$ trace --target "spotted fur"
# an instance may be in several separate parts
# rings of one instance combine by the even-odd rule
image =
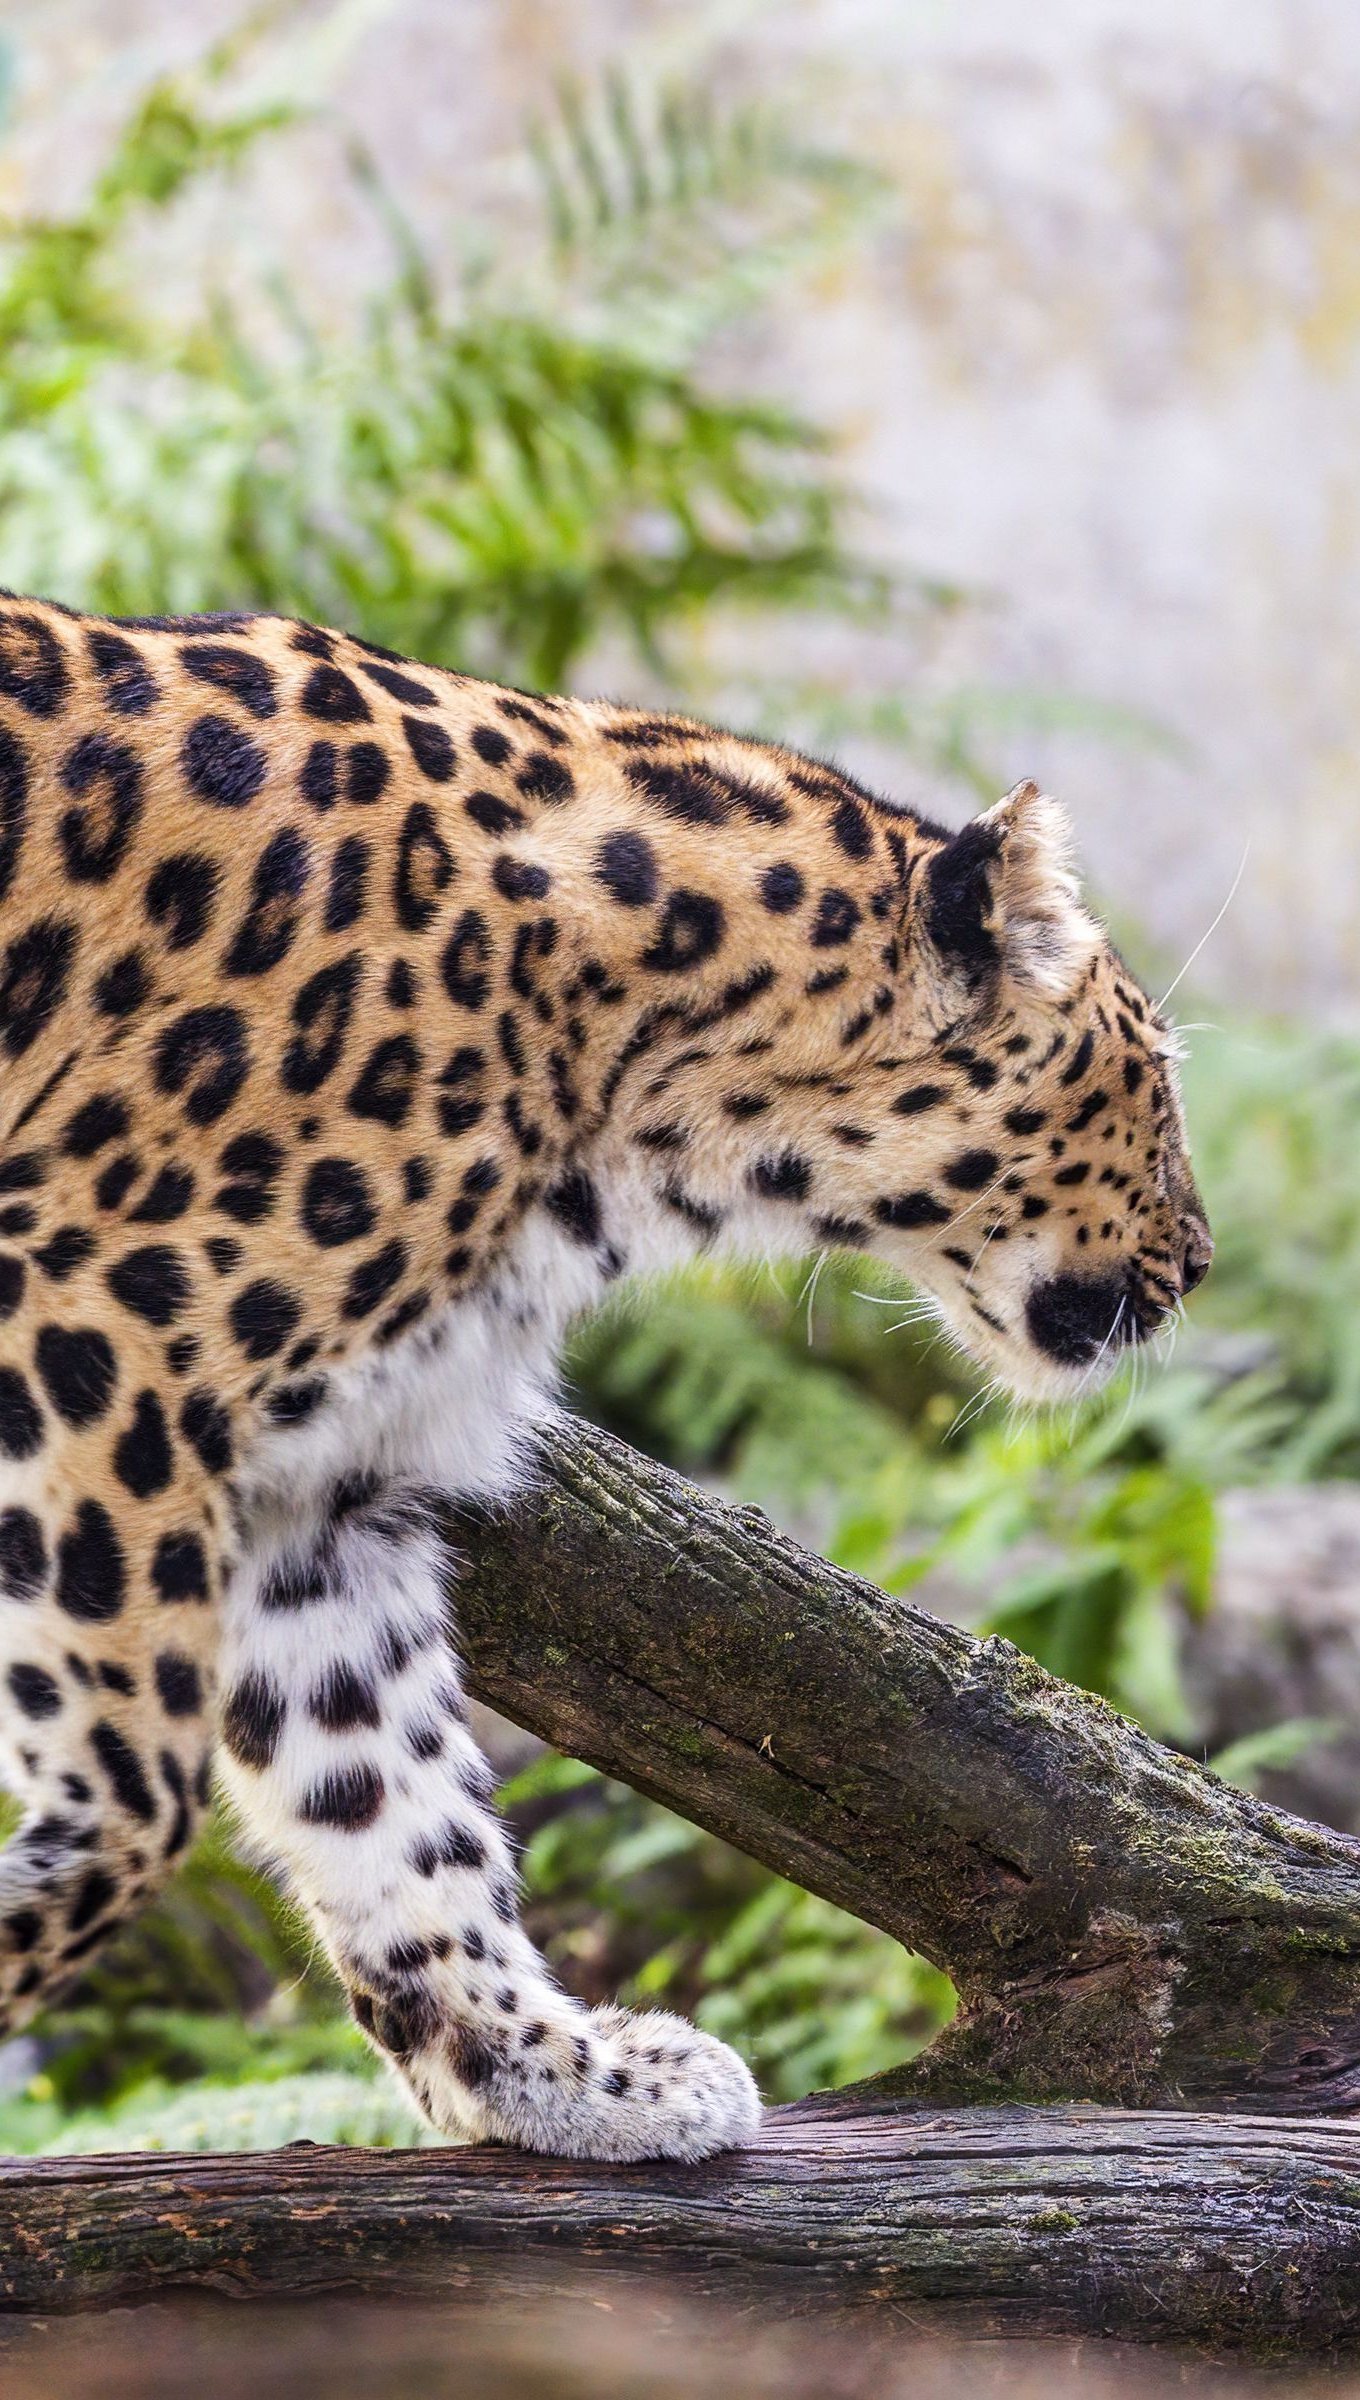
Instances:
[[[678,718],[502,690],[274,616],[108,621],[8,597],[0,612],[0,1722],[24,1822],[0,1862],[0,2030],[16,2028],[165,1877],[192,1838],[215,1752],[242,1822],[309,1907],[367,2031],[438,2125],[580,2155],[697,2157],[754,2133],[755,2086],[731,2051],[668,2017],[585,2010],[558,1989],[519,1926],[513,1865],[467,1723],[436,1503],[507,1494],[553,1426],[553,1358],[565,1324],[617,1278],[707,1250],[870,1249],[931,1290],[957,1338],[1018,1390],[1070,1392],[1163,1321],[1208,1262],[1164,1025],[1075,895],[1058,811],[1029,785],[955,836],[880,801],[828,766]]]

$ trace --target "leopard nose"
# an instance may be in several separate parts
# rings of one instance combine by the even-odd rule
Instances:
[[[1214,1253],[1214,1243],[1206,1223],[1201,1220],[1193,1220],[1187,1233],[1182,1259],[1182,1291],[1187,1294],[1199,1286],[1207,1275]]]

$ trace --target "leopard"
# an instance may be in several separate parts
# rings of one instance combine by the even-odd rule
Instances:
[[[1062,808],[1029,780],[958,828],[933,821],[812,755],[640,705],[518,691],[279,613],[112,617],[0,594],[0,1765],[21,1817],[0,1858],[0,2033],[11,2036],[69,1986],[182,1862],[220,1784],[241,1836],[309,1916],[364,2034],[438,2133],[584,2159],[694,2161],[757,2139],[762,2101],[737,2051],[668,2012],[588,2005],[561,1985],[524,1931],[515,1857],[465,1697],[449,1519],[510,1504],[560,1437],[563,1337],[618,1284],[699,1260],[862,1252],[927,1296],[944,1332],[1004,1388],[1042,1404],[1074,1399],[1177,1318],[1213,1251],[1188,1152],[1174,1033],[1081,897]]]

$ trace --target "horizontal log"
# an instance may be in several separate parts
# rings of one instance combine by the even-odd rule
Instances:
[[[251,2297],[304,2298],[333,2291],[510,2302],[599,2275],[664,2276],[691,2295],[730,2303],[772,2295],[783,2309],[844,2311],[887,2302],[908,2308],[916,2324],[1040,2332],[1099,2332],[1300,2356],[1360,2344],[1360,2130],[1348,2123],[1069,2109],[986,2108],[950,2113],[825,2101],[771,2112],[762,2141],[749,2152],[698,2166],[615,2167],[538,2159],[494,2148],[376,2154],[299,2145],[277,2153],[199,2157],[128,2156],[0,2162],[0,2304],[7,2313],[54,2313],[146,2301],[186,2287]]]
[[[668,1804],[783,1873],[922,1951],[955,1978],[964,2001],[958,2022],[898,2087],[938,2099],[1081,2100],[1328,2114],[1360,2103],[1360,1844],[1243,1795],[998,1639],[980,1640],[809,1555],[753,1510],[732,1508],[589,1426],[562,1422],[546,1442],[538,1481],[503,1517],[450,1519],[451,1595],[471,1689],[514,1721]]]

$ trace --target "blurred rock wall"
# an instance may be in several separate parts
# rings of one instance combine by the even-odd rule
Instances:
[[[895,197],[863,242],[741,365],[840,428],[888,554],[978,588],[933,669],[944,681],[1101,698],[1147,714],[1170,738],[1157,748],[1073,727],[992,735],[1001,780],[1036,770],[1070,800],[1100,886],[1178,965],[1219,909],[1246,854],[1240,889],[1199,970],[1210,992],[1354,1019],[1360,1011],[1360,15],[1342,0],[975,0],[400,0],[352,0],[334,47],[333,100],[365,133],[435,245],[458,242],[516,201],[505,163],[523,114],[565,65],[584,73],[621,58],[643,74],[711,59],[741,89],[787,95],[819,132],[880,162]],[[190,57],[240,12],[215,0],[7,0],[0,21],[16,43],[24,89],[20,133],[0,156],[0,200],[69,197],[138,83],[161,64]],[[273,154],[267,200],[314,289],[365,274],[374,253],[336,170],[334,137],[321,127]],[[867,752],[852,764],[904,778]]]

